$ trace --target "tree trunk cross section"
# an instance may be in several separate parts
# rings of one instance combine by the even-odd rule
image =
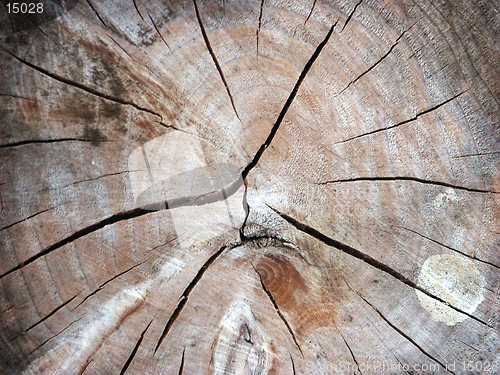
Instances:
[[[31,20],[5,13],[0,30],[0,113],[0,168],[0,373],[13,374],[494,374],[500,372],[500,75],[500,3],[496,1],[337,0],[174,1],[136,0],[129,2],[72,1],[57,5]]]

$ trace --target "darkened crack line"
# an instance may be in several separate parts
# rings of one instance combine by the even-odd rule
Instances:
[[[260,6],[260,11],[258,21],[258,27],[256,33],[256,52],[258,58],[259,52],[259,36],[261,28],[263,11],[264,1],[265,0],[262,0]]]
[[[296,375],[296,371],[294,362],[293,357],[290,352],[289,355],[291,360],[293,375]]]
[[[353,352],[345,338],[342,334],[341,331],[337,328],[336,328],[338,332],[342,338],[348,349],[355,364],[356,364],[358,370],[362,375],[362,373],[360,369],[359,365],[355,357]]]
[[[14,306],[15,305],[11,305],[11,306],[7,308],[7,309],[0,312],[0,316],[1,315],[12,309]]]
[[[151,252],[155,253],[153,252],[158,248],[165,246],[170,243],[177,239],[178,238],[174,236],[172,239],[168,240],[164,243],[156,246],[152,248],[149,251],[148,249],[148,253],[153,253]]]
[[[487,288],[485,285],[484,289],[490,292],[494,295],[495,295],[495,298],[497,293],[498,292],[492,291],[494,290]]]
[[[446,366],[441,362],[426,351],[417,343],[409,336],[407,335],[386,318],[379,310],[368,301],[359,293],[355,291],[349,286],[345,280],[344,280],[350,289],[356,294],[378,314],[388,325],[413,345],[422,353],[430,359],[435,362],[439,364],[445,371],[456,374],[450,370],[448,370]]]
[[[11,97],[17,99],[22,99],[27,100],[34,101],[34,99],[24,97],[16,95],[6,94],[4,94],[0,93],[0,98],[1,96],[6,97]]]
[[[222,253],[228,246],[223,246],[210,257],[198,271],[197,273],[190,283],[186,288],[182,294],[179,301],[177,306],[168,321],[157,344],[155,348],[154,353],[156,353],[162,343],[168,334],[174,323],[181,313],[188,299],[191,292],[196,286],[200,281],[205,273],[208,269]]]
[[[327,43],[337,23],[336,21],[332,26],[322,42],[318,46],[304,67],[298,79],[287,100],[269,134],[265,141],[258,150],[249,164],[245,168],[242,173],[243,179],[245,179],[250,171],[256,166],[262,155],[267,148],[271,143],[295,97],[303,81],[314,63],[319,56],[322,50]]]
[[[138,8],[136,1],[137,0],[133,0],[133,2],[134,6],[142,21],[144,21],[144,19],[141,13]]]
[[[73,311],[75,310],[80,306],[88,299],[100,291],[109,283],[119,277],[127,273],[133,269],[143,264],[146,261],[143,261],[131,267],[126,270],[119,273],[102,284],[95,290],[84,298],[76,307],[71,310]]]
[[[200,137],[195,134],[189,132],[181,128],[176,127],[173,125],[168,125],[164,123],[161,121],[154,120],[153,122],[157,123],[164,127],[169,129],[173,129],[190,135],[195,136],[196,136],[201,139],[205,139],[201,137]]]
[[[242,122],[236,109],[234,101],[227,82],[224,75],[221,67],[218,61],[209,41],[208,36],[204,27],[200,13],[197,5],[197,1],[193,0],[194,5],[196,14],[201,31],[204,40],[207,48],[209,52],[225,87],[228,95],[235,114],[241,124]]]
[[[65,187],[72,186],[86,182],[88,182],[98,180],[102,178],[124,174],[132,172],[136,172],[140,170],[136,170],[128,171],[129,170],[125,171],[101,175],[97,177],[84,180],[77,181],[63,186],[58,189],[60,189],[67,188]]]
[[[113,37],[108,34],[105,34],[126,54],[127,55],[128,55],[131,60],[137,64],[138,64],[147,69],[153,75],[161,80],[161,78],[152,70],[146,65],[141,63],[141,62],[133,58]]]
[[[314,0],[312,6],[308,15],[304,23],[304,27],[306,25],[308,21],[314,10],[316,3],[317,0]]]
[[[75,299],[78,295],[77,293],[76,295],[58,307],[56,308],[44,317],[37,322],[31,325],[31,326],[24,330],[23,334],[29,331],[33,328],[42,323],[48,319],[56,313]],[[13,340],[15,337],[12,339]]]
[[[329,237],[315,229],[307,225],[302,223],[291,217],[281,212],[266,204],[269,208],[275,212],[298,230],[311,236],[324,243],[360,260],[373,267],[391,276],[412,288],[419,291],[433,299],[440,302],[458,312],[467,316],[481,324],[487,327],[492,328],[489,324],[471,314],[460,309],[439,297],[434,295],[397,271],[387,265],[364,253],[350,246]]]
[[[467,343],[461,340],[457,339],[454,340],[457,341],[465,345],[474,350],[478,352],[482,351],[480,350],[479,349],[474,347]]]
[[[3,148],[8,148],[21,146],[25,145],[42,144],[60,143],[65,142],[93,142],[93,140],[92,139],[82,138],[63,138],[59,139],[55,139],[37,140],[26,140],[10,143],[0,145],[0,149]]]
[[[88,361],[87,362],[79,373],[78,375],[83,375],[83,374],[87,368],[94,359],[95,358],[92,358]]]
[[[28,220],[48,211],[54,209],[53,207],[46,209],[34,214],[20,220],[10,224],[0,229],[0,232],[18,224]]]
[[[407,61],[411,59],[413,57],[420,53],[429,43],[429,41],[428,41],[423,45],[421,46],[417,49],[413,50],[412,56],[411,54],[406,60]],[[417,55],[417,62],[419,58]],[[473,111],[472,113],[474,113]]]
[[[364,0],[360,0],[354,7],[352,11],[347,18],[346,21],[343,26],[341,32],[343,32],[343,31],[354,14],[357,8],[362,2]]]
[[[414,230],[403,227],[398,226],[396,227],[404,230],[409,231],[419,236],[424,238],[441,246],[451,250],[471,259],[482,263],[487,264],[500,270],[500,266],[478,258],[474,256],[474,257],[466,253],[449,246],[442,243],[424,235]]]
[[[241,241],[243,242],[247,238],[244,233],[245,226],[247,222],[250,212],[250,207],[248,203],[247,196],[248,188],[247,184],[247,180],[246,179],[243,181],[245,188],[243,195],[242,202],[243,209],[245,213],[245,218],[239,230],[240,240]]]
[[[184,347],[182,354],[180,366],[179,370],[178,375],[182,375],[184,370],[185,356],[185,349]]]
[[[169,45],[164,38],[160,32],[152,17],[148,11],[148,15],[157,33],[160,37],[169,50],[171,50],[170,46]]]
[[[36,22],[31,19],[28,14],[23,14],[36,29],[55,44],[58,45],[57,43],[44,32]]]
[[[39,345],[25,356],[29,356],[36,351],[46,344],[48,342],[56,337],[65,331],[74,324],[83,319],[83,317],[72,322],[58,333],[52,336],[48,339]]]
[[[302,355],[303,355],[302,349],[301,348],[291,327],[282,313],[272,294],[265,285],[262,279],[261,275],[253,265],[254,264],[251,264],[255,271],[259,277],[260,282],[263,289],[269,298],[273,305],[278,315],[283,322],[287,328],[295,344]]]
[[[365,71],[362,73],[348,84],[344,89],[339,92],[339,96],[341,94],[348,89],[351,85],[355,83],[364,76],[372,70],[377,66],[385,59],[390,55],[393,50],[398,44],[400,40],[403,36],[411,27],[410,28],[406,30],[397,38],[395,42],[386,53],[381,58]]]
[[[167,128],[168,129],[173,129],[179,131],[181,131],[186,133],[188,133],[183,130],[172,125],[168,125],[162,122],[162,120],[158,121],[154,120],[156,121],[152,121],[156,123],[157,123],[163,127]]]
[[[89,0],[87,0],[88,5],[89,5],[92,10],[96,15],[100,21],[103,25],[104,27],[108,28],[108,27],[101,17],[92,4]]]
[[[484,156],[489,155],[500,154],[500,151],[495,151],[491,152],[488,152],[472,154],[460,155],[450,157],[452,158],[463,158],[467,157]]]
[[[98,97],[115,102],[120,104],[127,105],[131,106],[137,110],[146,112],[159,117],[162,121],[162,116],[158,113],[154,111],[144,107],[142,107],[131,101],[128,101],[108,94],[102,93],[92,88],[58,75],[50,72],[27,61],[22,59],[3,47],[0,46],[0,48],[22,63],[31,68],[53,79],[71,86],[75,87]],[[162,124],[164,126],[169,127],[168,125]]]
[[[120,373],[120,375],[124,375],[136,355],[139,348],[141,344],[148,329],[153,321],[152,319],[150,322],[143,331],[140,336],[134,348],[126,362],[123,367]]]
[[[131,210],[122,212],[111,216],[96,223],[86,227],[61,240],[50,246],[33,256],[22,262],[18,265],[0,275],[0,279],[32,263],[42,257],[63,246],[73,242],[78,239],[90,234],[109,225],[135,218],[152,212],[141,208],[136,208]]]
[[[398,127],[416,120],[421,116],[429,113],[435,110],[457,98],[469,90],[469,89],[458,94],[447,100],[432,107],[428,109],[418,113],[413,117],[393,125],[378,129],[359,135],[334,143],[335,144],[339,144],[351,141],[355,139],[375,134],[376,133]]]
[[[113,37],[108,34],[105,34],[124,52],[124,53],[129,56],[129,58],[135,62],[137,61],[121,46]]]
[[[382,176],[380,177],[361,177],[346,179],[332,180],[319,183],[317,184],[321,185],[337,183],[357,182],[366,181],[410,181],[424,184],[440,186],[471,192],[482,193],[499,194],[500,192],[474,188],[465,187],[451,184],[444,182],[439,181],[427,180],[415,177],[407,176]]]
[[[251,332],[247,324],[248,323],[244,323],[243,327],[244,333],[243,331],[244,339],[245,341],[253,345],[254,345],[253,341],[252,340]]]

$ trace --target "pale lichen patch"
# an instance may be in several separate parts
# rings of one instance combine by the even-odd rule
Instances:
[[[449,188],[443,193],[439,193],[434,200],[434,207],[436,208],[440,208],[444,205],[442,204],[446,204],[450,201],[454,201],[457,200],[457,196],[454,189],[450,188]]]
[[[485,281],[473,261],[457,256],[444,254],[430,256],[425,262],[421,270],[418,281],[418,286],[426,290],[431,294],[447,302],[454,307],[467,313],[472,314],[483,300]],[[467,315],[463,314],[417,290],[416,292],[422,307],[436,320],[451,326],[463,321],[467,318]]]

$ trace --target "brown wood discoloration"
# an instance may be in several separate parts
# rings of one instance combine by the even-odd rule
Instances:
[[[303,277],[285,257],[271,254],[259,260],[255,267],[256,272],[259,274],[263,283],[266,287],[275,297],[277,303],[285,309],[289,306],[294,306],[298,304],[301,294],[304,295],[308,292],[305,286]]]

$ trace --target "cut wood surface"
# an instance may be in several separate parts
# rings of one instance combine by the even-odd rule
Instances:
[[[500,371],[500,3],[495,0],[407,0],[111,1],[81,0],[45,20],[30,24],[4,23],[0,33],[0,374],[494,374]]]

